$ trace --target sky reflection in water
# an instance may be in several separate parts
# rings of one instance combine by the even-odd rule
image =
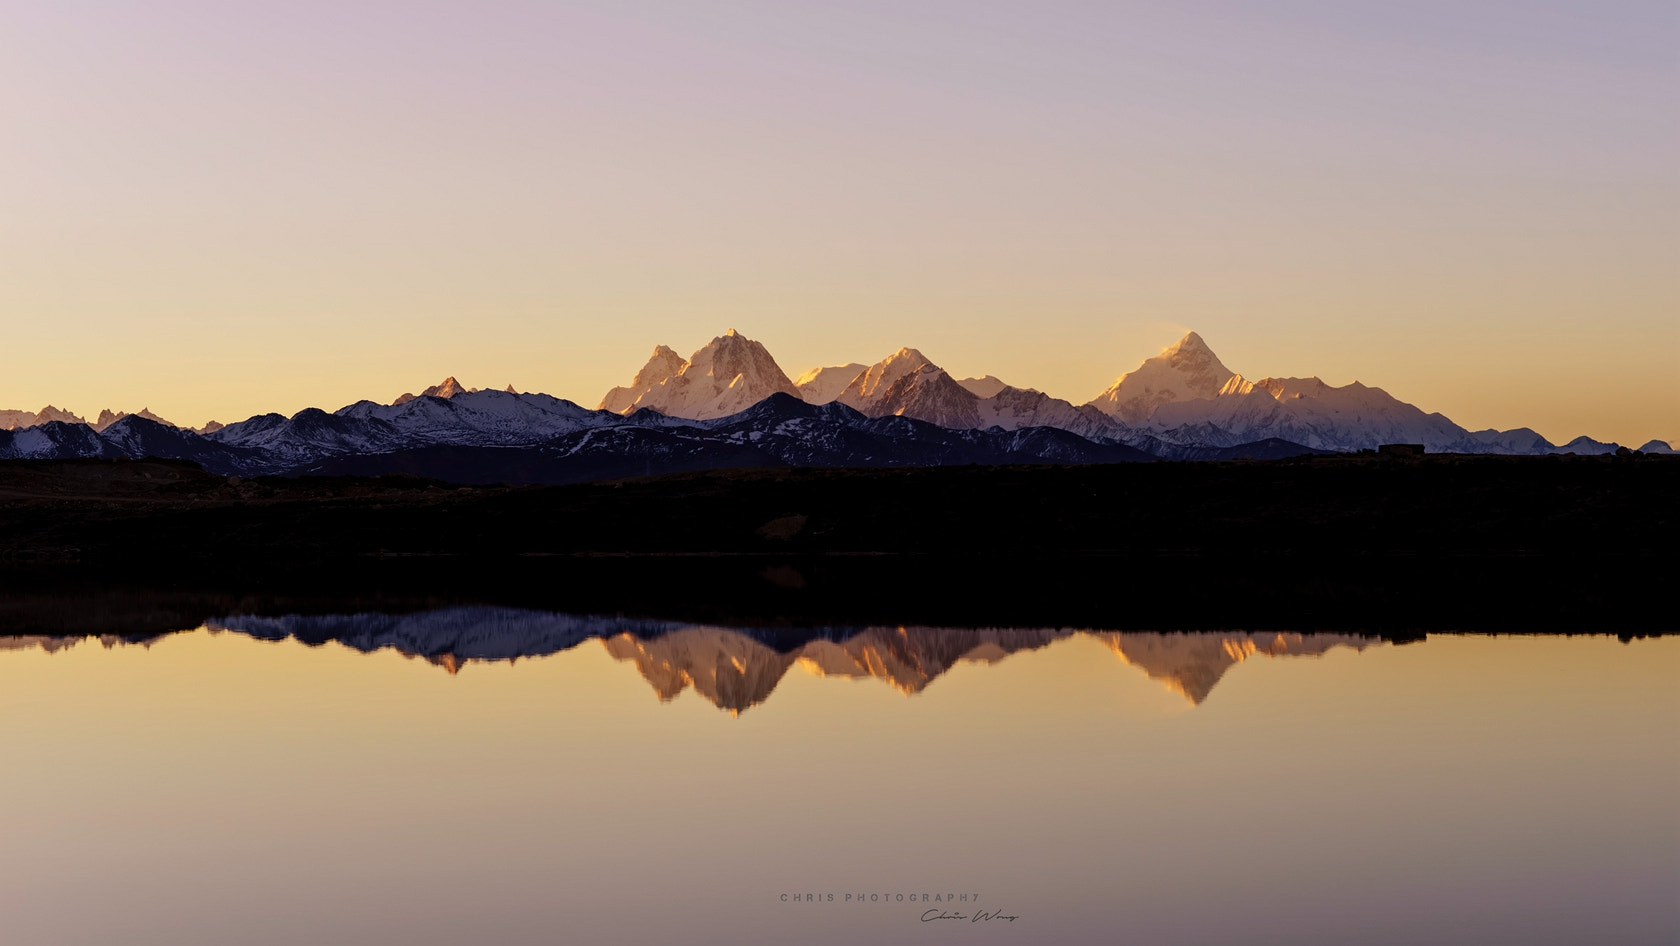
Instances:
[[[29,943],[404,943],[1000,941],[1134,942],[1639,942],[1673,938],[1680,873],[1680,643],[1673,639],[1435,637],[1406,647],[1325,635],[1160,635],[1062,630],[845,629],[761,632],[490,609],[461,609],[400,617],[228,618],[136,647],[0,638],[1,798],[13,819],[0,860],[0,912],[9,935]],[[956,910],[999,909],[1019,920],[920,922],[933,896],[979,894]]]

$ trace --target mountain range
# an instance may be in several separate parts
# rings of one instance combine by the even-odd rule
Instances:
[[[137,416],[171,428],[176,426],[144,407],[133,415],[123,412],[114,412],[108,409],[102,410],[97,419],[91,422],[68,411],[49,405],[34,413],[21,410],[0,410],[0,430],[12,430],[58,422],[88,426],[96,432],[101,432],[123,418],[130,416]],[[224,426],[212,419],[204,428],[186,428],[198,433],[210,433]]]
[[[565,652],[591,640],[599,640],[613,658],[633,664],[663,703],[690,689],[716,707],[735,714],[765,702],[785,675],[795,667],[818,677],[875,678],[907,695],[917,694],[958,663],[994,664],[1013,654],[1038,649],[1076,637],[1092,639],[1193,705],[1202,703],[1227,670],[1251,657],[1318,656],[1338,646],[1362,651],[1379,640],[1355,635],[1260,632],[1164,633],[1060,629],[889,627],[778,629],[741,628],[479,606],[450,608],[403,615],[371,613],[342,615],[232,616],[205,622],[210,631],[236,633],[267,641],[293,639],[313,647],[334,641],[366,654],[385,649],[429,661],[454,675],[472,662],[498,662]],[[38,647],[54,653],[81,638],[33,637],[0,639],[0,650]],[[156,638],[134,641],[108,636],[100,640],[107,648],[122,643],[151,644]]]
[[[686,358],[661,345],[627,386],[610,389],[594,411],[549,395],[469,388],[452,378],[386,404],[363,400],[329,413],[315,408],[192,429],[179,428],[146,410],[131,415],[106,411],[93,423],[57,408],[0,412],[0,458],[151,457],[191,460],[220,475],[413,473],[464,482],[559,483],[687,470],[761,466],[901,466],[1033,463],[1076,464],[1165,459],[1215,460],[1370,450],[1387,443],[1419,443],[1432,452],[1526,454],[1614,452],[1619,445],[1582,438],[1557,446],[1530,429],[1472,431],[1358,382],[1336,388],[1317,378],[1245,378],[1228,369],[1195,332],[1120,378],[1091,402],[1079,405],[992,377],[956,379],[916,349],[902,348],[872,365],[852,364],[811,369],[792,381],[763,345],[729,330]],[[1670,444],[1652,440],[1641,451],[1671,453]]]
[[[613,388],[597,407],[622,414],[650,408],[668,416],[702,420],[719,418],[775,393],[796,393],[810,404],[841,403],[869,417],[904,416],[953,429],[1052,427],[1093,439],[1124,443],[1165,457],[1274,439],[1329,452],[1370,449],[1385,443],[1421,443],[1432,452],[1541,454],[1557,452],[1610,453],[1619,446],[1582,437],[1560,447],[1530,429],[1469,431],[1437,413],[1428,413],[1358,381],[1336,388],[1315,377],[1248,380],[1227,368],[1194,331],[1118,380],[1090,402],[1079,406],[1032,389],[1015,387],[995,377],[956,379],[918,350],[904,347],[872,365],[852,364],[811,369],[791,383],[764,346],[729,331],[684,360],[667,346],[659,346],[628,387]],[[1641,450],[1671,453],[1669,445],[1653,439]]]

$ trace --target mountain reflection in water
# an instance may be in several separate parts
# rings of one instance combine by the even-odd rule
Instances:
[[[504,661],[555,654],[598,639],[617,660],[632,662],[662,701],[670,701],[690,687],[711,704],[735,714],[764,702],[794,665],[818,677],[877,678],[907,695],[918,693],[959,662],[992,664],[1020,651],[1036,649],[1077,635],[1096,639],[1119,657],[1195,705],[1205,700],[1227,669],[1253,656],[1315,656],[1342,645],[1359,651],[1380,641],[1356,635],[1263,632],[1161,633],[1060,629],[898,627],[788,628],[729,628],[668,621],[530,611],[497,607],[458,607],[410,614],[232,616],[204,622],[208,631],[236,633],[267,641],[291,639],[313,646],[335,641],[365,654],[384,649],[427,660],[453,674],[474,661]],[[37,637],[0,638],[0,650],[39,647],[53,653],[83,638]],[[161,638],[103,637],[103,645],[149,644]]]

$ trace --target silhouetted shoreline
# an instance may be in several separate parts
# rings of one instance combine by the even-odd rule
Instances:
[[[1660,577],[1674,570],[1680,462],[1660,457],[1428,457],[1412,460],[1341,457],[1231,463],[1171,463],[1075,467],[721,471],[559,487],[469,488],[405,477],[226,480],[174,461],[0,461],[0,633],[145,633],[191,626],[214,614],[408,611],[462,604],[491,604],[756,626],[911,623],[944,626],[1057,626],[1172,630],[1263,629],[1367,632],[1402,638],[1433,630],[1639,634],[1675,629],[1674,606],[1660,597]]]

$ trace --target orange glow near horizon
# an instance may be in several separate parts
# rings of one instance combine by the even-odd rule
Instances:
[[[1671,387],[1680,352],[1680,158],[1673,9],[1567,1],[1538,11],[1493,0],[1286,7],[1160,3],[1007,5],[986,15],[925,5],[773,5],[436,3],[396,18],[383,5],[306,0],[263,8],[170,0],[138,8],[15,4],[0,12],[0,111],[13,131],[0,152],[0,409],[141,410],[190,426],[396,397],[453,375],[469,386],[544,392],[592,407],[665,343],[685,356],[731,325],[767,345],[788,375],[916,347],[957,377],[988,375],[1082,404],[1191,328],[1244,377],[1318,376],[1336,386],[1357,380],[1472,429],[1531,427],[1558,444],[1582,435],[1636,446],[1653,437],[1680,444],[1680,404]]]

